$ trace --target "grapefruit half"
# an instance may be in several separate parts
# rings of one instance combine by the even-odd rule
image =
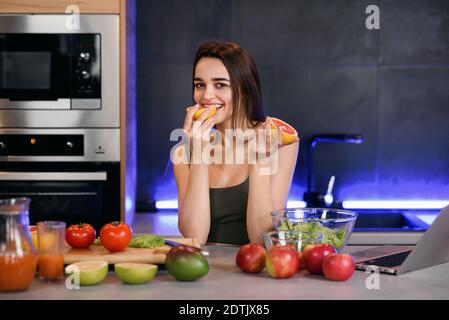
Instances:
[[[283,131],[282,142],[283,145],[286,145],[299,141],[298,133],[297,132],[292,126],[285,122],[279,119],[272,117],[271,118],[271,125],[273,132],[273,134],[277,134],[277,129],[278,127],[282,127]]]

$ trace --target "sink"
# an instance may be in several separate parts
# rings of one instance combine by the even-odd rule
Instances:
[[[354,229],[354,231],[423,231],[427,230],[428,226],[425,222],[419,219],[415,213],[390,212],[392,211],[385,212],[373,211],[367,212],[359,212]]]
[[[377,211],[379,210],[355,210],[358,214],[354,230],[349,241],[350,245],[415,245],[430,225],[420,218],[422,213],[410,210],[401,211],[393,210]]]

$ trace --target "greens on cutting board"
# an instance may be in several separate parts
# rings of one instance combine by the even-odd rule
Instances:
[[[132,236],[131,240],[128,246],[128,247],[137,248],[156,248],[164,245],[164,239],[160,236],[152,234],[137,234],[133,236]],[[93,245],[101,245],[101,241],[97,238],[94,242]]]
[[[161,237],[157,235],[151,234],[139,234],[134,236],[133,236],[128,246],[134,248],[154,248],[159,247],[164,245],[164,239]]]

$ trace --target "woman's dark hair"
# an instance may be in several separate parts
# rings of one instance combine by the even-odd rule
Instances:
[[[238,127],[237,123],[238,115],[245,115],[244,119],[248,119],[253,127],[264,121],[264,116],[260,82],[260,78],[255,63],[247,50],[234,43],[226,42],[207,42],[200,45],[196,53],[193,66],[193,78],[195,75],[195,70],[198,62],[203,58],[209,57],[221,60],[226,68],[230,76],[231,85],[233,96],[233,105],[232,124],[234,129]]]

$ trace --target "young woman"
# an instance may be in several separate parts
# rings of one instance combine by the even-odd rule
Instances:
[[[251,242],[263,243],[263,233],[273,229],[271,214],[273,210],[285,208],[296,163],[299,145],[297,138],[286,146],[282,144],[283,127],[276,131],[271,130],[271,119],[263,114],[259,74],[253,60],[247,51],[234,43],[208,42],[199,47],[195,56],[193,72],[193,94],[195,105],[186,109],[186,113],[183,130],[188,138],[189,144],[178,147],[175,151],[177,155],[199,160],[174,164],[174,171],[178,192],[178,226],[183,236],[198,238],[202,243],[209,242],[240,244]],[[223,161],[209,161],[203,156],[209,142],[209,137],[215,128],[222,138],[218,145],[223,147],[221,155],[214,149],[210,154]],[[253,140],[258,155],[263,153],[266,157],[253,157],[250,148],[245,148],[243,161],[238,162],[234,159],[230,162],[225,153],[234,152],[240,146],[249,146]],[[230,141],[223,138],[229,131],[237,133]],[[206,108],[199,118],[194,121],[194,116],[200,108]],[[259,135],[242,135],[248,130],[257,130]],[[194,143],[199,143],[201,148],[196,148]]]

